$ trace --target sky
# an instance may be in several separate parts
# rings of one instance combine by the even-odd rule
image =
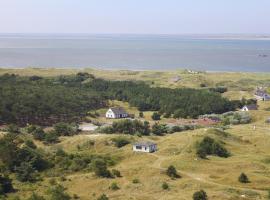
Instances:
[[[270,0],[0,0],[0,33],[102,33],[109,34],[113,33],[134,34],[239,34],[270,34]]]

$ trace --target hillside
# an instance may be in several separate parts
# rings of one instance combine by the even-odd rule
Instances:
[[[118,138],[120,134],[101,134],[97,132],[85,132],[71,136],[61,136],[59,143],[47,145],[35,139],[34,144],[48,154],[61,148],[68,154],[83,154],[109,157],[115,163],[107,167],[111,170],[116,169],[121,172],[121,177],[111,178],[102,178],[95,176],[92,170],[66,171],[62,174],[53,169],[41,173],[41,179],[33,183],[23,183],[15,179],[15,175],[11,175],[16,192],[8,194],[7,199],[21,198],[26,199],[34,192],[48,198],[48,188],[56,183],[60,183],[66,188],[66,192],[74,199],[78,198],[82,200],[92,199],[96,200],[100,195],[105,194],[112,200],[123,200],[130,199],[143,200],[147,199],[152,200],[187,200],[192,199],[193,193],[202,189],[207,192],[209,200],[268,199],[268,191],[270,187],[270,125],[264,122],[270,117],[270,102],[259,102],[259,110],[250,112],[253,121],[249,124],[231,125],[224,130],[217,129],[210,124],[197,129],[173,133],[162,136],[152,135],[148,136],[134,135],[124,135],[131,143],[121,148],[117,148],[112,141],[113,138]],[[153,87],[160,86],[174,88],[192,88],[201,89],[203,83],[208,87],[224,86],[229,90],[222,95],[231,99],[250,98],[255,87],[259,85],[269,85],[270,74],[234,73],[207,73],[191,74],[185,71],[171,72],[158,72],[104,71],[87,69],[86,71],[91,73],[100,78],[115,80],[136,80],[145,81]],[[222,144],[231,154],[227,159],[211,155],[204,159],[198,158],[196,151],[196,146],[205,136],[209,136]],[[0,69],[0,74],[9,73],[15,73],[26,76],[36,75],[49,77],[64,74],[73,74],[78,72],[77,70],[37,69],[11,70]],[[145,140],[154,141],[158,146],[158,151],[150,154],[144,153],[136,153],[132,151],[132,142]],[[128,112],[137,116],[139,112],[136,107],[131,107],[128,103],[119,101],[111,101],[109,105],[118,105],[124,107]],[[172,179],[165,174],[169,165],[174,165],[181,178]],[[93,118],[99,122],[106,123],[118,120],[108,120],[103,117],[106,108],[97,110],[101,116]],[[238,177],[243,171],[248,177],[250,182],[245,184],[238,181]],[[180,123],[180,119],[162,118],[161,123]],[[150,125],[155,123],[151,118],[153,111],[146,111],[144,119],[150,121]],[[114,190],[110,188],[113,183],[117,183],[120,189]],[[161,188],[164,181],[169,185],[168,191]],[[178,76],[182,78],[178,81],[172,83],[172,78]],[[29,134],[25,134],[23,138],[34,139]],[[196,119],[186,119],[185,124]]]

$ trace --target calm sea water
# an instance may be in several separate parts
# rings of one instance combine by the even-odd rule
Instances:
[[[116,69],[149,70],[153,69],[158,70],[188,69],[214,71],[241,71],[264,72],[270,72],[270,40],[240,39],[222,39],[204,38],[189,36],[167,36],[163,35],[157,36],[146,35],[142,36],[138,35],[34,35],[2,34],[0,37],[0,67],[43,67],[72,68],[93,67],[105,69]]]

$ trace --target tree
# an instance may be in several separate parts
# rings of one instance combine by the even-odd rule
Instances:
[[[238,179],[240,181],[238,182],[245,183],[249,183],[249,180],[246,174],[245,173],[241,173]]]
[[[193,200],[207,200],[208,198],[206,192],[203,190],[202,190],[195,192],[193,195]]]
[[[156,121],[162,119],[160,117],[162,116],[158,113],[156,112],[155,111],[152,115],[152,119]]]
[[[104,194],[103,194],[96,199],[98,200],[109,200],[109,198]]]
[[[69,200],[72,198],[65,192],[65,188],[61,185],[57,185],[57,186],[52,187],[48,190],[47,194],[48,192],[49,198],[51,200]]]
[[[41,127],[37,127],[36,129],[32,131],[32,136],[33,134],[34,139],[42,141],[43,140],[44,140],[46,135],[44,131]]]
[[[144,118],[144,113],[143,112],[139,112],[139,116],[140,118]]]
[[[172,178],[179,178],[180,177],[177,172],[177,171],[174,166],[171,165],[167,168],[166,173],[167,175]]]
[[[13,192],[14,190],[12,183],[12,180],[6,176],[4,176],[0,175],[0,195],[4,195],[4,194]]]

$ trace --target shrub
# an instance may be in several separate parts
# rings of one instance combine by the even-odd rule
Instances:
[[[207,200],[208,198],[206,192],[203,190],[202,190],[195,192],[193,195],[193,200]]]
[[[78,130],[78,125],[74,124],[70,124],[62,122],[61,122],[56,124],[55,123],[54,128],[55,132],[60,136],[71,136],[77,134],[79,129]]]
[[[215,155],[220,157],[224,157],[226,158],[230,155],[228,151],[219,143],[217,142],[213,139],[207,136],[206,137],[205,136],[201,142],[197,144],[197,154],[199,157],[204,159],[208,155]]]
[[[93,170],[96,176],[101,177],[107,178],[111,178],[112,176],[110,172],[107,168],[107,165],[105,161],[101,159],[95,159],[92,164]]]
[[[20,132],[20,130],[18,126],[14,124],[10,124],[9,126],[8,124],[7,131],[8,132],[14,134],[19,134]]]
[[[122,137],[116,137],[118,138],[113,138],[112,140],[114,143],[116,147],[120,148],[124,146],[125,146],[131,142],[127,139]]]
[[[65,192],[65,188],[61,185],[57,185],[57,186],[52,187],[47,191],[49,192],[47,192],[50,198],[48,199],[53,200],[69,200],[72,198]]]
[[[109,200],[109,198],[104,194],[103,194],[96,199],[98,200]]]
[[[45,139],[45,134],[44,130],[40,127],[37,128],[31,132],[34,138],[34,139],[39,140],[41,141]]]
[[[112,170],[112,175],[116,177],[121,177],[121,174],[119,170],[113,169]]]
[[[162,185],[162,189],[164,190],[168,190],[169,188],[169,186],[165,181]]]
[[[140,183],[140,180],[136,178],[132,180],[133,185],[134,184],[136,184]]]
[[[49,144],[58,143],[59,141],[58,135],[55,131],[51,131],[45,134],[45,136],[44,141]]]
[[[174,178],[180,178],[180,177],[177,172],[177,171],[174,166],[173,167],[172,165],[168,167],[166,171],[166,173],[169,177]]]
[[[16,177],[19,181],[24,182],[29,182],[27,181],[31,182],[35,180],[35,174],[34,176],[35,170],[31,164],[27,162],[22,162],[18,168],[17,166],[15,173],[16,171]]]
[[[36,149],[37,147],[32,140],[26,140],[25,143],[26,146],[33,149]]]
[[[168,131],[167,126],[162,124],[155,123],[152,127],[152,132],[153,134],[161,136],[167,133]]]
[[[241,173],[238,179],[240,181],[238,182],[245,183],[249,183],[249,180],[246,174],[245,173]]]
[[[156,112],[155,111],[152,115],[152,119],[156,121],[162,119],[160,117],[162,116],[158,113]]]
[[[120,188],[117,184],[116,182],[113,182],[110,187],[111,190],[119,190]]]
[[[46,199],[42,196],[38,195],[35,193],[34,193],[26,200],[44,200]]]
[[[0,175],[0,195],[4,195],[4,194],[13,192],[14,190],[12,183],[12,180],[5,176]]]
[[[139,117],[142,118],[144,117],[144,113],[143,112],[139,112]]]

